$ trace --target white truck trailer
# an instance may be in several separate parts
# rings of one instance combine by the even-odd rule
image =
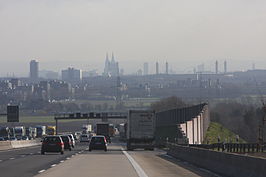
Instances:
[[[138,148],[142,148],[146,150],[152,150],[154,149],[155,131],[155,112],[151,110],[129,110],[129,113],[127,123],[127,149],[129,150],[133,150]]]

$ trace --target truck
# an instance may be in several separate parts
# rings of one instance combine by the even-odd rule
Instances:
[[[37,131],[35,127],[26,127],[26,136],[30,139],[34,139],[36,137]]]
[[[56,135],[56,126],[47,126],[46,133],[48,135]]]
[[[83,124],[82,127],[82,134],[90,134],[88,133],[92,132],[92,125],[90,124]]]
[[[10,131],[8,127],[4,126],[5,127],[0,127],[0,137],[4,138],[4,140],[9,140],[10,136]]]
[[[146,150],[154,150],[155,140],[155,111],[151,110],[129,110],[129,114],[127,120],[127,149],[129,150],[133,150],[138,148],[142,148]]]
[[[23,136],[27,135],[26,134],[26,130],[24,126],[17,126],[14,128],[15,134],[15,138],[16,136],[17,140],[21,140]]]
[[[46,126],[38,125],[36,127],[37,132],[37,136],[35,137],[39,138],[42,138],[46,133]]]
[[[97,135],[101,135],[105,136],[105,137],[107,141],[108,142],[110,143],[111,141],[109,133],[109,124],[107,123],[98,123],[96,126],[96,133]]]

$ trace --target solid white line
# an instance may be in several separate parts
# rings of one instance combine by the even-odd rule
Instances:
[[[46,170],[41,170],[37,173],[42,173]]]
[[[128,159],[136,171],[139,177],[148,177],[148,176],[144,171],[139,165],[126,151],[122,150],[122,151]]]

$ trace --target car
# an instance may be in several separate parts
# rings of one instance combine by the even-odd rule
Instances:
[[[105,136],[99,135],[97,136],[92,136],[91,140],[90,141],[89,147],[89,151],[91,151],[95,149],[96,150],[102,150],[107,151],[107,142]]]
[[[70,152],[72,149],[72,143],[71,138],[67,135],[61,135],[61,137],[64,143],[64,149],[68,149]]]
[[[16,141],[17,140],[16,137],[10,137],[10,141]]]
[[[82,134],[80,137],[80,142],[89,142],[90,140],[89,139],[89,135],[87,134]]]
[[[22,140],[29,140],[28,136],[22,136]]]
[[[4,137],[0,137],[0,141],[5,141]]]
[[[75,146],[75,140],[73,134],[68,134],[68,135],[70,138],[72,142],[72,148],[76,147]]]
[[[64,143],[61,137],[59,136],[47,136],[42,140],[41,153],[43,156],[45,153],[46,152],[61,152],[59,153],[64,154]]]

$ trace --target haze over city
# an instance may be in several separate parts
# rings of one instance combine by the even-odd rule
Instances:
[[[202,1],[194,0],[187,1],[181,0],[141,0],[128,1],[120,0],[40,0],[36,1],[32,0],[21,1],[17,0],[9,1],[0,0],[0,19],[1,23],[0,34],[0,63],[0,75],[5,76],[13,73],[19,76],[29,76],[29,61],[36,58],[40,63],[40,69],[59,71],[70,66],[84,70],[98,69],[99,74],[103,72],[106,52],[114,52],[117,61],[126,74],[134,73],[143,66],[143,62],[149,62],[150,72],[155,72],[155,62],[158,61],[162,66],[167,60],[171,69],[179,73],[185,73],[192,72],[195,66],[205,63],[206,70],[214,70],[215,60],[221,62],[228,60],[228,71],[251,69],[252,63],[256,63],[256,69],[266,69],[266,37],[265,33],[266,29],[266,2],[262,0],[251,1],[247,0],[237,0],[233,1],[227,0],[220,1],[216,0],[206,0]]]

